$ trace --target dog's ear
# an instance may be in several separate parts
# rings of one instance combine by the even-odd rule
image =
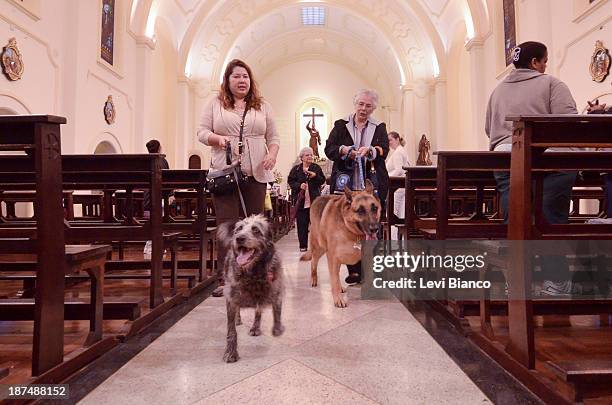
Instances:
[[[348,202],[352,202],[352,192],[349,188],[349,187],[345,185],[344,190],[345,196],[348,201]]]
[[[230,246],[234,229],[237,222],[226,222],[217,226],[216,235],[217,239],[222,245],[226,247]]]
[[[365,184],[365,191],[370,194],[373,195],[374,195],[374,186],[370,179],[366,179]]]

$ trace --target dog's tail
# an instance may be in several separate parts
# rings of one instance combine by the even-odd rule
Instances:
[[[312,258],[312,253],[309,249],[307,252],[303,254],[300,258],[300,261],[310,261]]]

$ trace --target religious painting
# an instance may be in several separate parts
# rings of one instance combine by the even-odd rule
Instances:
[[[603,45],[602,41],[596,41],[595,48],[594,52],[591,58],[591,61],[589,69],[591,74],[592,80],[599,83],[603,82],[608,75],[610,70],[611,58],[608,50]]]
[[[517,44],[516,31],[515,6],[515,0],[503,0],[504,32],[504,48],[506,65],[512,64],[512,57],[513,51]]]
[[[102,0],[101,27],[101,58],[109,64],[113,66],[114,40],[114,27],[115,5],[115,0]]]
[[[116,114],[115,107],[111,95],[109,95],[106,102],[105,101],[103,112],[104,112],[104,116],[106,121],[109,125],[114,123],[115,122]]]
[[[21,54],[17,46],[16,38],[11,38],[8,43],[3,49],[2,56],[1,56],[3,71],[9,80],[14,81],[21,79],[24,70],[24,66]]]
[[[327,115],[320,110],[314,107],[308,107],[300,113],[300,131],[301,135],[300,140],[300,148],[307,146],[311,147],[316,161],[325,157],[324,151],[323,151],[328,134],[327,121]]]

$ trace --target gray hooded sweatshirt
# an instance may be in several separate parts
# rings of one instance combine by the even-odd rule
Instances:
[[[499,147],[503,145],[511,145],[512,128],[513,122],[505,120],[506,116],[511,115],[556,114],[577,114],[576,104],[567,85],[555,77],[529,69],[515,69],[497,86],[491,95],[487,109],[485,131],[490,140],[490,150],[510,150],[509,147]]]

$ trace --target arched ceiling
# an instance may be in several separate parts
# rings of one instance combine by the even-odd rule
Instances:
[[[401,85],[420,80],[429,80],[439,75],[445,76],[446,51],[457,24],[465,24],[467,32],[479,39],[489,34],[489,15],[485,0],[332,0],[308,2],[291,0],[132,0],[130,23],[130,30],[137,36],[152,36],[156,18],[163,18],[173,27],[179,55],[179,66],[184,67],[185,74],[201,82],[217,83],[224,65],[229,58],[236,56],[258,65],[258,71],[270,72],[283,61],[315,58],[337,61],[347,59],[351,65],[363,70],[363,74],[392,86]],[[304,27],[301,23],[301,6],[325,6],[327,22],[323,27]]]

